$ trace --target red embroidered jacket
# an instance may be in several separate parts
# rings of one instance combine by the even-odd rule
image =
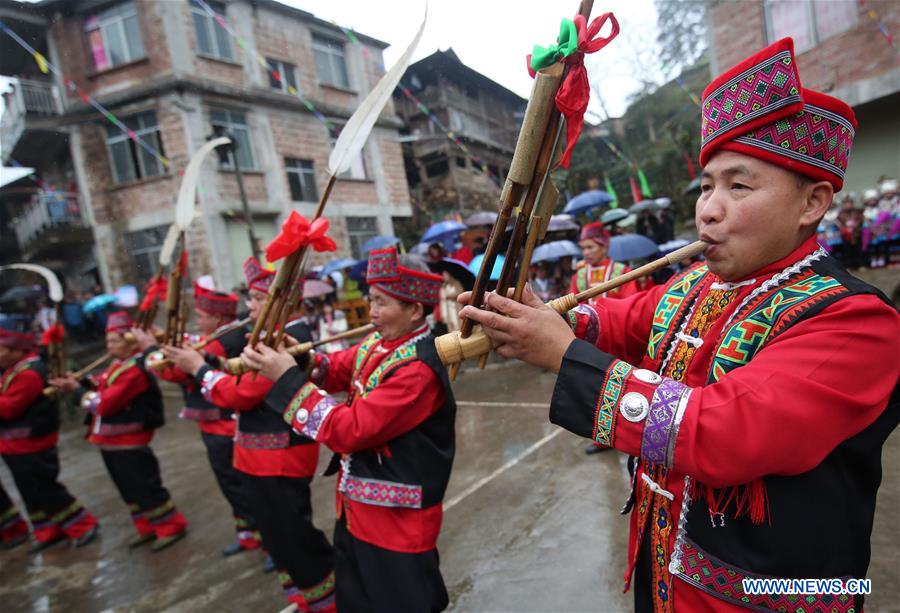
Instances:
[[[400,347],[415,347],[415,341],[429,333],[425,326],[404,337],[390,341],[379,340],[365,349],[368,340],[346,350],[324,356],[318,355],[308,383],[295,368],[281,378],[267,401],[297,432],[323,443],[342,457],[336,495],[338,517],[344,514],[348,529],[355,537],[382,548],[409,553],[429,551],[435,548],[442,520],[442,498],[453,455],[453,409],[439,413],[447,400],[442,383],[435,371],[412,352],[402,364],[384,371],[383,381],[377,369],[392,366],[387,363]],[[400,442],[403,436],[429,436],[434,449],[440,449],[435,458],[412,456],[411,447]],[[371,462],[380,472],[373,476],[364,468],[369,456],[377,458]],[[349,392],[348,402],[340,402],[326,393]],[[426,444],[418,447],[424,455]]]
[[[738,282],[726,283],[697,266],[666,284],[623,300],[601,300],[596,306],[581,306],[568,315],[577,335],[563,360],[551,407],[551,422],[640,459],[635,475],[626,587],[637,559],[642,538],[650,539],[650,552],[663,551],[652,563],[655,607],[680,611],[737,610],[723,590],[740,595],[740,578],[764,575],[801,577],[864,576],[868,558],[868,537],[880,470],[880,444],[896,423],[896,409],[885,409],[900,374],[900,315],[826,258],[811,238],[793,253]],[[790,604],[787,596],[750,596],[750,604],[776,609]],[[811,513],[833,521],[830,538],[821,540],[819,524],[803,519]],[[712,555],[698,546],[699,539],[721,550]],[[815,497],[840,498],[838,507]],[[722,574],[730,579],[719,586],[714,579]],[[835,611],[854,606],[852,597]],[[847,530],[848,522],[860,524],[860,530]]]
[[[592,266],[585,261],[581,261],[571,279],[569,293],[578,293],[619,276],[631,270],[627,265],[614,261],[607,256],[598,266]],[[639,291],[637,282],[631,281],[605,294],[605,297],[618,298],[625,298],[633,295]]]
[[[37,354],[32,352],[26,355],[18,362],[0,374],[0,454],[13,454],[34,453],[54,447],[58,441],[58,413],[53,401],[42,396],[46,381]]]

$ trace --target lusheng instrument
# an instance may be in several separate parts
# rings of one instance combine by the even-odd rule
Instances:
[[[697,241],[604,283],[599,284],[577,294],[568,294],[547,303],[550,308],[562,314],[581,304],[629,282],[647,276],[660,269],[683,260],[688,260],[702,253],[709,244],[703,241]],[[459,332],[448,333],[435,339],[435,345],[439,357],[444,365],[457,365],[468,358],[487,356],[493,348],[491,339],[479,328],[469,336],[464,338]]]
[[[287,352],[294,357],[300,356],[319,346],[334,342],[364,335],[374,331],[376,327],[372,324],[368,324],[363,326],[343,332],[333,336],[315,341],[306,342],[291,346],[287,348]],[[234,357],[226,361],[226,370],[233,375],[240,375],[252,370],[244,364],[240,357]]]
[[[190,348],[199,351],[203,349],[213,342],[234,331],[243,328],[252,322],[249,317],[230,324],[215,332],[204,339],[190,346]],[[145,359],[145,367],[160,371],[165,369],[173,365],[170,359],[166,358],[162,350],[157,350],[150,353]]]

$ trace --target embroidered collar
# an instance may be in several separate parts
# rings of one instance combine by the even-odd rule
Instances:
[[[380,349],[383,351],[391,351],[404,344],[412,339],[428,333],[429,329],[427,323],[426,323],[407,334],[401,337],[389,341],[382,338],[380,342]]]

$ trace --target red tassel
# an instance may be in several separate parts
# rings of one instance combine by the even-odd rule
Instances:
[[[641,192],[634,177],[630,176],[629,178],[632,195],[635,204],[639,202],[643,199]]]
[[[692,158],[687,153],[683,152],[682,155],[684,160],[686,164],[686,169],[689,176],[692,181],[696,178],[696,172],[694,164]]]
[[[701,498],[706,502],[710,515],[715,516],[723,515],[725,511],[733,501],[735,508],[734,517],[748,516],[753,524],[759,525],[767,521],[771,526],[771,514],[765,485],[762,479],[756,479],[750,483],[722,488],[713,488],[701,483],[692,481],[689,488],[690,497],[694,500]]]
[[[44,331],[41,338],[41,346],[49,347],[52,344],[59,344],[63,342],[64,338],[64,328],[60,323],[56,323]]]

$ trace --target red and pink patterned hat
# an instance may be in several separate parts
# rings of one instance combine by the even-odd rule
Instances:
[[[608,246],[611,236],[609,231],[604,226],[603,222],[594,222],[585,225],[581,231],[579,241],[592,240],[602,246]]]
[[[0,320],[0,345],[12,349],[28,351],[36,347],[36,337],[27,328],[27,324],[21,320],[10,318]]]
[[[857,123],[853,110],[845,103],[833,97],[802,87],[794,55],[792,38],[785,38],[756,53],[714,80],[703,92],[700,163],[705,166],[716,151],[726,150],[755,157],[818,181],[829,181],[837,192],[842,188]]]
[[[243,263],[243,269],[248,285],[251,290],[255,290],[267,293],[275,278],[275,273],[264,268],[256,258],[251,256]]]
[[[195,309],[200,310],[206,313],[227,317],[235,317],[237,312],[238,302],[238,298],[235,294],[218,292],[206,288],[196,282],[194,284],[194,305]]]
[[[131,329],[135,325],[131,317],[127,311],[118,311],[109,314],[107,319],[106,332],[123,334]]]
[[[366,281],[368,285],[376,287],[394,297],[406,302],[419,302],[426,306],[436,306],[439,301],[439,292],[443,282],[442,276],[407,268],[400,265],[397,251],[394,246],[384,249],[371,251],[369,255]]]

